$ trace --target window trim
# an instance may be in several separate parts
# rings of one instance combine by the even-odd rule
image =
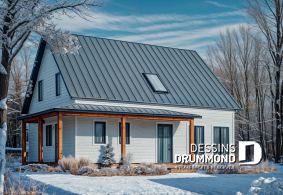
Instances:
[[[169,93],[169,90],[168,89],[158,74],[154,73],[143,73],[144,76],[146,80],[150,86],[153,91],[153,92],[158,93]],[[147,75],[156,75],[165,89],[166,89],[166,91],[156,90],[153,85],[151,81],[150,80]]]
[[[93,120],[93,144],[96,145],[106,145],[107,139],[107,121],[97,120]],[[104,125],[104,143],[102,142],[96,142],[95,138],[96,138],[95,124],[97,123],[104,123],[105,127]]]
[[[131,145],[131,130],[132,126],[131,122],[127,122],[126,121],[126,125],[128,123],[129,125],[129,144],[126,143],[126,145]],[[120,140],[120,127],[121,121],[118,121],[118,139],[117,143],[118,141],[118,146],[120,146],[121,145]]]
[[[41,81],[38,81],[38,102],[44,101],[43,100],[43,80],[39,80]]]
[[[55,91],[56,97],[61,95],[61,73],[59,72],[55,74]],[[59,86],[59,90],[58,89],[57,87]],[[58,81],[58,86],[57,84]],[[57,92],[59,91],[59,93]]]

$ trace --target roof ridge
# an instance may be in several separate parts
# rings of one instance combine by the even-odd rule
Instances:
[[[130,41],[120,40],[111,38],[99,37],[87,35],[84,35],[72,33],[72,35],[79,36],[88,37],[101,39],[105,39],[109,40],[118,41],[129,43],[133,43],[138,44],[146,45],[158,47],[168,48],[182,50],[196,52],[197,54],[196,50],[186,49],[184,49],[173,47],[164,46],[151,44],[147,43],[136,42]]]

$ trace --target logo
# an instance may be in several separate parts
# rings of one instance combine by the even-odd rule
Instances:
[[[257,142],[253,141],[239,141],[239,161],[243,163],[239,163],[239,165],[255,165],[259,164],[262,158],[262,149],[261,147]],[[246,147],[248,146],[253,146],[254,148],[254,150],[253,161],[248,162],[244,162],[242,161],[246,161]]]

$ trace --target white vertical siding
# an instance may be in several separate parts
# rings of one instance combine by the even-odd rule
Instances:
[[[63,116],[63,156],[68,156],[70,155],[74,157],[75,155],[75,117],[73,116]]]
[[[29,139],[29,148],[28,161],[31,162],[38,162],[38,125],[35,123],[30,123],[29,126],[28,141]]]
[[[35,83],[35,87],[32,98],[31,103],[29,110],[29,114],[34,113],[41,111],[50,109],[59,106],[61,106],[69,104],[74,103],[74,100],[71,100],[61,76],[61,94],[60,96],[56,96],[55,91],[55,74],[59,72],[59,70],[54,59],[50,50],[49,49],[45,49],[42,61],[38,75],[37,82]],[[38,102],[38,87],[37,85],[40,80],[44,81],[43,82],[43,101]]]

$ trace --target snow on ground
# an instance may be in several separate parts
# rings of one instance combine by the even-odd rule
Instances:
[[[274,166],[278,170],[272,173],[252,174],[221,174],[211,175],[199,173],[176,173],[160,176],[126,176],[104,177],[98,177],[76,176],[64,173],[31,173],[29,172],[21,174],[21,179],[31,179],[42,184],[46,190],[45,191],[46,194],[94,194],[159,194],[163,193],[168,194],[235,194],[239,192],[246,194],[250,191],[251,183],[261,177],[267,178],[270,177],[274,177],[278,179],[283,177],[283,166]]]

